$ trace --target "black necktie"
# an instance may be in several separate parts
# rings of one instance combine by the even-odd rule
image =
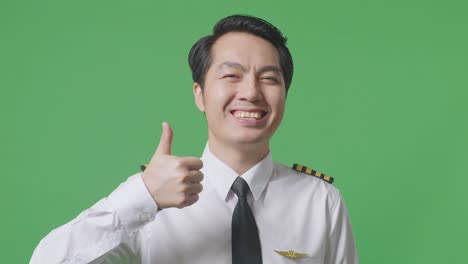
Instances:
[[[237,177],[231,188],[238,197],[238,202],[234,210],[232,220],[232,264],[261,264],[262,262],[261,248],[260,243],[257,226],[252,212],[247,201],[247,195],[250,189],[248,185],[243,178]]]

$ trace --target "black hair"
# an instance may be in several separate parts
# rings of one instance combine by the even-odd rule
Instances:
[[[280,30],[270,23],[262,19],[253,16],[245,15],[232,15],[222,19],[215,24],[212,35],[204,36],[194,44],[190,50],[188,59],[192,74],[193,81],[199,83],[203,88],[206,74],[212,62],[211,51],[212,46],[219,37],[230,32],[242,32],[249,33],[264,39],[271,43],[277,50],[279,55],[280,65],[283,75],[287,92],[291,83],[293,74],[293,63],[291,54],[286,46],[287,38],[283,36]]]

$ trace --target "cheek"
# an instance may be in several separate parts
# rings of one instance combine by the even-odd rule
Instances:
[[[277,112],[277,116],[280,121],[283,117],[284,113],[284,103],[279,103],[281,104],[278,104],[276,112]]]
[[[224,109],[230,102],[234,98],[235,92],[234,94],[235,89],[234,88],[224,84],[224,85],[213,86],[209,96],[210,97],[209,99],[212,105],[217,108],[222,108]]]
[[[283,112],[285,105],[285,94],[282,92],[275,92],[277,93],[272,93],[268,95],[267,96],[269,102],[271,107],[275,109],[272,109],[278,112]]]

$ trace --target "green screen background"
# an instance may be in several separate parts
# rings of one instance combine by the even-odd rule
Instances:
[[[468,257],[468,200],[466,195],[468,164],[467,116],[468,60],[468,2],[463,1],[196,1],[0,1],[1,174],[1,233],[2,263],[27,263],[36,244],[52,229],[67,222],[108,194],[150,158],[158,143],[162,121],[169,121],[174,129],[174,155],[200,155],[206,142],[206,124],[193,103],[191,75],[186,61],[191,44],[209,32],[216,21],[229,14],[244,13],[260,16],[278,26],[289,39],[289,46],[295,61],[295,74],[288,98],[285,118],[272,143],[273,159],[286,164],[301,163],[335,177],[349,208],[361,263],[464,263]]]

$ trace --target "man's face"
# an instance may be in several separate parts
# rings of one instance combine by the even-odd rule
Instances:
[[[215,42],[211,50],[212,64],[206,74],[203,90],[197,82],[194,87],[195,102],[200,110],[205,112],[208,125],[210,144],[221,144],[229,146],[254,146],[263,147],[268,146],[270,139],[280,124],[284,112],[286,91],[277,50],[272,44],[263,39],[247,33],[230,32],[224,35]]]

